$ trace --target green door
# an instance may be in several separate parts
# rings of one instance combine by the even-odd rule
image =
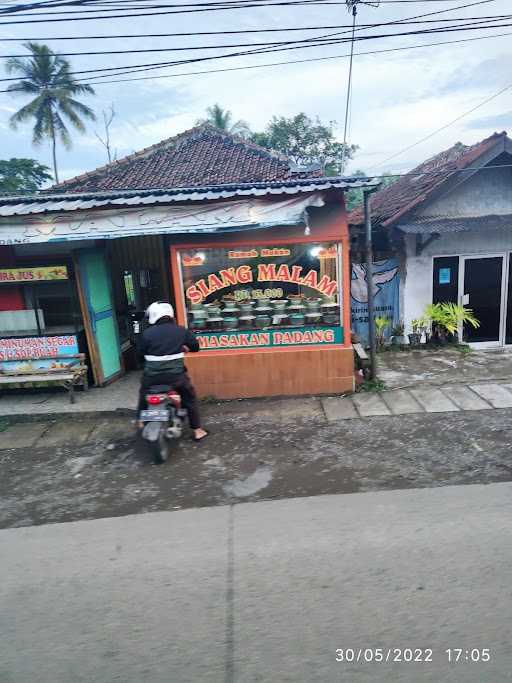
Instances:
[[[100,384],[107,382],[122,372],[121,355],[118,332],[113,303],[109,273],[103,252],[99,250],[88,250],[79,253],[78,260],[83,293],[89,314],[90,324],[100,365]]]

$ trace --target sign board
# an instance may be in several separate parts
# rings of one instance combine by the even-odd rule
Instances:
[[[67,267],[62,265],[55,266],[28,268],[18,268],[0,269],[0,283],[7,283],[11,284],[42,281],[67,280],[68,276]]]
[[[0,338],[0,372],[4,371],[26,373],[47,368],[66,367],[67,363],[66,358],[78,353],[78,344],[76,335],[17,338]]]
[[[325,328],[292,328],[276,330],[196,334],[202,350],[208,349],[210,350],[260,348],[277,348],[291,346],[343,344],[343,328],[339,327]]]
[[[187,316],[188,327],[197,335],[202,349],[241,349],[331,344],[340,344],[344,342],[341,324],[341,245],[334,243],[306,243],[283,245],[202,248],[178,250],[183,299]]]
[[[61,213],[37,214],[3,218],[0,222],[0,245],[11,245],[92,239],[111,239],[130,236],[145,235],[224,232],[238,229],[261,228],[288,225],[306,225],[306,209],[311,206],[324,206],[323,192],[311,192],[305,197],[301,195],[284,198],[263,197],[211,202],[186,206],[157,206],[158,200],[164,202],[163,198],[152,196],[141,199],[141,203],[153,204],[147,208],[92,211],[81,211],[73,210]],[[61,210],[62,203],[60,199],[55,205]],[[194,198],[189,195],[185,198],[189,201]]]

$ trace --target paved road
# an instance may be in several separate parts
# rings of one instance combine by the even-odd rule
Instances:
[[[0,531],[0,679],[1,683],[150,682],[271,682],[390,681],[475,682],[512,680],[511,568],[512,564],[512,483],[293,499],[14,529]],[[432,648],[432,662],[414,663],[335,663],[336,648]],[[491,661],[487,663],[447,662],[446,648],[491,648]]]

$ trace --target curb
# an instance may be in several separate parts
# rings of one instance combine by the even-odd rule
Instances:
[[[136,409],[121,408],[113,410],[73,412],[47,413],[15,414],[0,416],[0,421],[10,423],[26,423],[46,421],[55,422],[66,420],[74,420],[79,421],[87,419],[114,417],[120,417],[135,418],[136,414]]]

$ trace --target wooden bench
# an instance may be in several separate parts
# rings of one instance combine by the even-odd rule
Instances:
[[[83,386],[84,390],[88,390],[87,367],[85,364],[85,354],[81,353],[58,358],[52,357],[27,358],[23,359],[28,363],[44,360],[53,360],[57,362],[66,363],[66,367],[47,368],[43,368],[32,370],[26,372],[4,370],[0,372],[0,388],[9,386],[12,388],[20,388],[42,384],[51,384],[63,387],[68,390],[70,397],[70,402],[75,404],[75,397],[74,390],[76,386]]]

